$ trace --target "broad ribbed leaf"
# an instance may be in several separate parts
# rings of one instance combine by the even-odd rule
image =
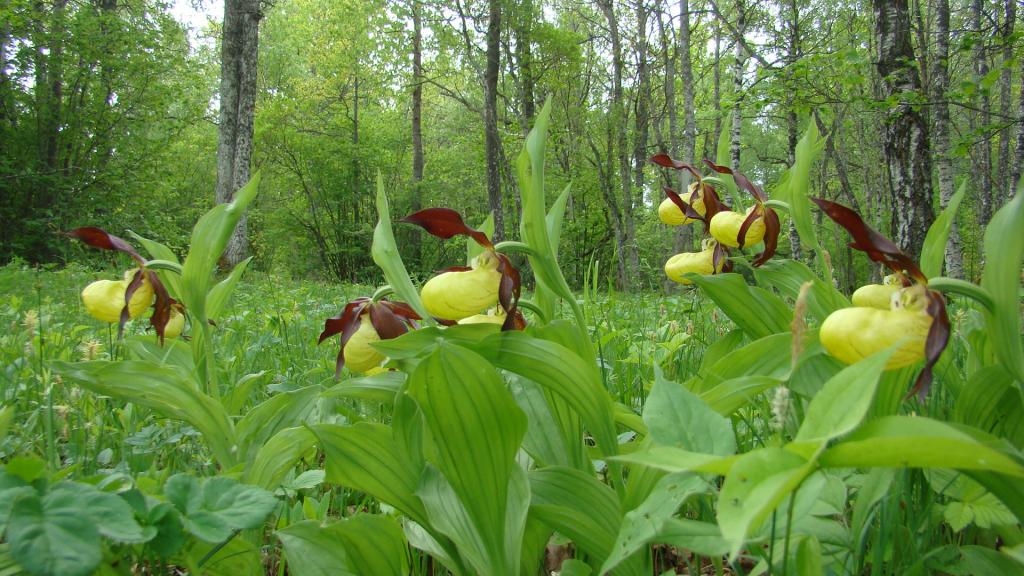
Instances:
[[[623,517],[618,499],[613,491],[590,474],[566,467],[549,467],[532,471],[529,476],[532,496],[531,514],[560,533],[568,537],[597,564],[603,562],[611,553]],[[638,574],[638,566],[626,565],[620,573]]]
[[[781,299],[766,290],[755,286],[748,286],[741,275],[733,273],[718,274],[702,276],[692,275],[691,278],[737,326],[743,329],[751,339],[758,339],[774,334],[788,331],[792,318],[792,311]]]
[[[666,380],[659,365],[654,363],[655,383],[644,407],[643,416],[651,438],[659,445],[676,447],[696,452],[726,456],[734,453],[736,449],[735,439],[730,421],[716,412],[697,396],[679,384]]]
[[[363,573],[354,570],[344,544],[339,538],[335,528],[338,524],[325,527],[317,521],[308,520],[293,524],[274,533],[283,544],[289,574],[293,576],[359,576]]]
[[[297,390],[276,394],[247,412],[236,427],[236,434],[239,440],[239,453],[244,461],[251,461],[264,444],[280,430],[302,424],[314,409],[322,389],[318,386],[308,386]]]
[[[465,348],[442,341],[431,355],[423,359],[409,378],[408,392],[418,403],[436,447],[433,462],[462,505],[483,546],[483,565],[473,564],[482,573],[517,574],[522,533],[521,524],[517,533],[510,532],[505,519],[521,506],[509,495],[516,496],[516,490],[511,486],[513,470],[519,470],[515,457],[527,429],[526,417],[516,404],[497,372],[484,358]],[[525,524],[525,506],[522,506],[522,520]]]
[[[211,320],[216,320],[220,315],[231,296],[239,280],[244,273],[253,257],[249,257],[237,264],[225,278],[213,286],[209,291],[206,301],[206,310],[207,318]]]
[[[930,467],[997,472],[1024,479],[1024,465],[1000,451],[982,443],[958,428],[932,419],[921,417],[889,416],[867,422],[847,438],[824,452],[819,460],[823,466],[853,468],[886,467]]]
[[[254,457],[249,461],[243,478],[248,483],[270,490],[276,489],[299,460],[305,454],[316,444],[316,436],[307,428],[303,426],[280,430],[260,446]]]
[[[378,218],[374,231],[371,254],[375,264],[381,268],[385,278],[397,295],[399,300],[408,303],[413,310],[422,318],[424,323],[433,324],[432,318],[423,306],[419,296],[419,292],[413,284],[404,265],[393,234],[389,205],[381,174],[377,172],[376,203]]]
[[[200,391],[190,375],[177,367],[139,360],[99,361],[73,363],[59,362],[51,363],[55,371],[78,382],[84,387],[96,393],[111,396],[149,408],[167,417],[187,422],[200,431],[215,457],[223,465],[229,468],[237,459],[234,428],[223,408],[220,404]]]
[[[420,481],[421,470],[401,456],[402,452],[393,438],[391,428],[380,424],[360,423],[353,426],[344,426],[325,424],[312,427],[326,455],[327,481],[362,491],[395,508],[421,525],[429,525],[423,504],[415,494]]]
[[[836,310],[851,306],[850,301],[829,282],[824,282],[805,264],[798,261],[782,259],[776,259],[768,262],[753,271],[758,283],[774,287],[787,297],[795,301],[798,297],[803,283],[810,281],[812,285],[807,298],[807,308],[813,318],[820,322],[824,321],[827,316]]]
[[[181,282],[181,297],[189,311],[197,318],[202,320],[209,317],[206,307],[207,296],[218,260],[223,252],[242,214],[258,193],[261,172],[257,171],[246,185],[236,192],[231,203],[218,205],[202,216],[193,229],[189,253],[184,261]]]
[[[799,235],[801,243],[816,255],[819,267],[824,275],[828,269],[823,259],[823,252],[815,230],[815,224],[811,212],[811,203],[808,197],[810,186],[810,172],[814,162],[824,146],[824,140],[821,136],[814,121],[810,121],[806,130],[797,145],[794,156],[794,164],[787,170],[779,187],[775,191],[778,198],[788,203],[790,207],[790,215]]]
[[[946,207],[930,226],[922,247],[920,260],[921,273],[930,278],[942,275],[948,238],[956,218],[958,208],[967,189],[969,178],[965,178],[957,191],[950,199]]]
[[[595,366],[587,364],[577,355],[565,347],[551,341],[534,338],[518,332],[506,332],[493,335],[473,348],[500,368],[520,375],[533,381],[567,401],[580,415],[604,455],[617,453],[618,446],[614,425],[611,399],[604,387]]]
[[[730,352],[720,359],[707,367],[702,366],[698,375],[684,383],[689,390],[702,396],[706,393],[710,393],[716,387],[729,380],[754,376],[764,376],[772,378],[784,378],[790,370],[792,334],[788,330],[762,338]]]
[[[723,556],[729,552],[729,544],[722,536],[720,528],[717,524],[682,518],[670,518],[664,522],[654,541],[671,545],[677,548],[691,551],[695,554],[712,557]]]
[[[599,571],[600,575],[609,573],[627,558],[658,539],[668,520],[672,518],[681,505],[691,496],[712,490],[700,476],[685,473],[668,475],[661,478],[655,488],[643,503],[626,514],[619,529],[611,555],[606,560]]]
[[[984,310],[990,329],[990,336],[993,347],[1000,362],[1019,382],[1024,382],[1024,343],[1021,338],[1020,301],[1020,275],[1024,257],[1024,178],[1017,185],[1015,197],[994,214],[985,231],[985,268],[980,285],[990,293],[995,306],[994,314]]]
[[[796,442],[823,443],[847,433],[857,427],[866,416],[874,398],[880,377],[886,363],[897,348],[890,347],[843,369],[836,376],[832,377],[814,397],[807,408],[804,420],[794,440]]]
[[[779,448],[761,448],[745,454],[736,461],[727,474],[718,499],[717,519],[723,536],[730,544],[730,557],[735,557],[748,537],[793,490],[814,470],[814,464],[789,451]]]
[[[392,518],[378,515],[362,514],[331,525],[326,528],[345,547],[349,561],[357,574],[380,576],[404,576],[408,573],[406,543],[401,526]]]
[[[553,465],[557,465],[587,470],[591,465],[584,450],[584,437],[579,417],[564,400],[552,394],[545,394],[544,390],[536,383],[518,376],[512,376],[511,389],[517,403],[527,416],[528,430],[522,446],[540,467]]]

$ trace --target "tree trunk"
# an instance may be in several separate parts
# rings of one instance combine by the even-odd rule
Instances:
[[[734,171],[740,170],[741,150],[742,108],[741,104],[743,97],[743,79],[746,62],[746,52],[738,37],[734,50],[734,76],[733,80],[735,101],[732,118],[731,139],[731,166]],[[738,1],[736,5],[737,13],[737,33],[741,38],[745,33],[746,20],[745,7],[743,1]]]
[[[980,186],[978,193],[978,218],[980,226],[985,227],[991,218],[993,198],[991,144],[990,140],[991,106],[988,89],[981,87],[980,82],[989,72],[983,28],[982,24],[984,17],[984,0],[973,0],[971,8],[971,29],[974,35],[973,55],[975,76],[978,83],[978,105],[979,111],[972,116],[976,136],[982,135],[975,146],[972,156],[974,163],[974,174]]]
[[[535,14],[533,0],[522,0],[515,30],[516,50],[516,59],[518,63],[519,86],[521,107],[521,129],[524,137],[528,134],[535,116],[535,84],[532,67],[533,60],[531,43],[532,33],[532,25]]]
[[[1014,39],[1013,34],[1016,18],[1016,0],[1005,0],[1002,39],[1003,60],[999,84],[1000,92],[999,114],[1004,120],[1012,116],[1012,69],[1011,65],[1014,55]],[[997,192],[994,196],[994,207],[998,207],[1004,200],[1009,200],[1016,182],[1011,181],[1012,170],[1010,152],[1010,142],[1012,138],[1012,128],[1008,127],[1001,131],[998,146],[998,161],[997,165],[998,183]],[[1022,129],[1018,124],[1018,130]]]
[[[487,175],[487,184],[489,207],[493,214],[495,227],[494,241],[499,242],[504,239],[504,216],[502,208],[499,138],[497,119],[497,90],[500,54],[501,12],[501,0],[489,0],[489,19],[486,40],[486,63],[484,80],[485,106],[484,116]]]
[[[622,78],[624,64],[623,63],[621,43],[617,17],[614,10],[613,0],[602,0],[599,4],[607,20],[612,47],[613,77],[611,128],[615,132],[619,175],[622,192],[622,234],[627,263],[626,276],[622,280],[623,289],[627,291],[632,287],[633,276],[640,267],[635,239],[635,225],[633,211],[633,198],[625,113]]]
[[[262,16],[258,0],[225,0],[225,6],[221,55],[220,118],[218,138],[216,199],[218,203],[231,202],[236,191],[247,183],[250,178],[257,71],[258,45],[258,26]],[[243,214],[229,241],[220,263],[225,267],[233,267],[248,255],[247,217]]]
[[[721,42],[722,38],[720,21],[715,18],[714,31],[714,51],[713,74],[713,95],[712,97],[715,115],[713,139],[709,146],[705,146],[705,155],[715,157],[714,153],[709,154],[708,150],[715,150],[721,136],[722,126],[721,97]]]
[[[424,80],[422,62],[422,28],[421,5],[420,0],[412,0],[413,32],[413,69],[412,120],[411,133],[413,150],[412,165],[412,181],[411,212],[418,212],[422,206],[421,200],[424,163],[423,139],[421,123],[422,119],[422,92]],[[419,263],[420,259],[420,238],[418,226],[409,226],[412,233],[409,249],[411,261]]]
[[[932,99],[935,103],[934,127],[936,150],[935,160],[937,167],[940,204],[944,209],[954,193],[955,179],[953,164],[950,155],[950,117],[948,104],[949,74],[948,62],[949,56],[949,31],[950,13],[949,0],[938,0],[936,7],[936,53],[934,58],[932,75],[934,90]],[[945,252],[946,275],[955,278],[962,278],[963,274],[960,241],[958,226],[954,220]]]
[[[786,23],[787,33],[787,91],[787,159],[790,166],[795,165],[795,154],[798,141],[798,118],[794,98],[795,86],[792,76],[793,65],[800,59],[800,37],[798,0],[790,0],[788,19]],[[791,259],[796,260],[802,260],[802,254],[800,238],[793,219],[789,218],[788,235],[791,247]]]
[[[876,67],[884,83],[886,97],[901,97],[901,101],[888,110],[883,129],[883,154],[887,167],[890,192],[893,200],[892,223],[896,243],[905,252],[916,260],[919,256],[926,233],[934,218],[931,202],[932,197],[930,145],[927,124],[919,109],[909,102],[922,89],[911,42],[910,19],[907,0],[872,0],[875,20],[875,34],[879,55]]]
[[[683,92],[683,108],[684,120],[680,154],[681,160],[692,165],[695,164],[696,128],[694,93],[694,82],[691,55],[690,11],[689,0],[679,0],[680,15],[679,48],[678,47],[680,76]],[[677,230],[674,240],[674,246],[676,253],[692,249],[694,226],[680,226]],[[679,193],[683,195],[688,189],[691,178],[690,172],[684,170],[679,170]]]
[[[637,59],[637,75],[638,81],[636,97],[636,112],[634,120],[635,133],[633,150],[634,178],[633,184],[638,196],[642,199],[644,188],[644,168],[646,164],[650,116],[649,112],[650,90],[650,77],[648,63],[648,54],[647,31],[649,12],[645,0],[639,0],[636,7],[637,25],[637,37],[636,41]]]
[[[1014,154],[1015,158],[1012,171],[1013,175],[1011,179],[1011,197],[1015,192],[1024,173],[1024,57],[1020,61],[1020,71],[1022,79],[1018,104],[1018,123],[1020,123],[1018,129],[1016,145]]]

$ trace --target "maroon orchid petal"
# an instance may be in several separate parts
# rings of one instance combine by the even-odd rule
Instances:
[[[896,244],[866,224],[860,216],[853,210],[843,205],[820,198],[811,198],[831,219],[848,231],[855,240],[848,246],[866,253],[872,261],[883,263],[895,272],[906,272],[916,280],[922,283],[927,283],[927,279],[913,260],[902,252]]]
[[[677,170],[688,170],[699,182],[701,178],[700,173],[692,165],[673,159],[668,154],[660,154],[650,157],[649,161],[660,166]]]
[[[437,318],[435,316],[434,320],[440,325],[448,327],[453,326],[458,324],[458,322],[454,320],[445,319]]]
[[[499,286],[499,303],[506,314],[506,319],[502,326],[502,330],[514,329],[514,319],[517,313],[518,302],[521,292],[521,278],[519,272],[512,264],[508,256],[502,254],[498,254],[499,262],[498,270],[501,274],[501,278]]]
[[[933,318],[926,340],[926,362],[914,385],[906,397],[908,397],[916,393],[922,402],[930,389],[933,375],[933,368],[947,345],[950,337],[951,329],[944,298],[938,291],[928,290],[929,301],[926,312]]]
[[[118,340],[123,336],[124,326],[130,318],[129,304],[136,291],[143,284],[144,272],[142,268],[135,270],[132,278],[127,287],[125,292],[124,305],[121,310],[119,319],[118,332]]]
[[[705,159],[704,162],[708,167],[718,173],[731,175],[738,187],[742,188],[754,196],[759,202],[763,202],[767,200],[765,193],[755,185],[744,175],[740,171],[735,171],[727,167],[715,164],[709,160]]]
[[[141,266],[145,266],[145,259],[126,241],[116,236],[110,234],[98,227],[82,227],[65,233],[67,236],[75,238],[92,247],[106,250],[119,251],[128,254]]]
[[[379,304],[386,306],[394,313],[405,318],[410,321],[413,320],[420,320],[421,318],[408,304],[401,302],[394,302],[386,300],[381,300]]]
[[[350,301],[339,315],[327,319],[323,330],[319,337],[318,344],[330,337],[343,332],[346,324],[352,321],[352,318],[358,318],[363,309],[371,300],[366,297],[362,297]]]
[[[379,303],[369,305],[369,310],[370,320],[379,337],[383,340],[395,338],[404,334],[408,331],[408,325],[388,307]]]
[[[155,330],[161,345],[164,343],[164,334],[165,328],[170,319],[172,307],[177,307],[180,313],[183,307],[171,297],[155,272],[147,270],[145,273],[154,291],[156,297],[153,307],[153,311],[150,317],[150,323]]]
[[[471,237],[481,246],[487,248],[493,248],[492,244],[485,234],[466,225],[458,212],[448,208],[428,208],[407,216],[400,221],[418,225],[434,236],[444,239],[449,239],[457,235],[465,235]]]
[[[781,227],[779,217],[773,209],[763,207],[764,211],[765,232],[764,241],[764,251],[756,257],[752,264],[755,267],[759,267],[769,260],[775,254]]]
[[[727,271],[725,267],[731,264],[727,259],[728,251],[721,243],[717,243],[713,251],[713,271],[719,270],[721,265],[722,271]]]
[[[706,184],[702,184],[702,194],[705,207],[705,214],[703,218],[705,225],[705,232],[708,232],[711,219],[718,213],[724,211],[731,211],[730,207],[722,202],[715,189],[711,186]]]
[[[745,245],[746,235],[750,228],[757,219],[761,217],[761,212],[757,209],[750,212],[745,218],[740,227],[737,234],[737,240],[738,248],[742,249]]]
[[[452,266],[447,268],[446,268],[436,272],[436,274],[441,274],[449,272],[466,272],[474,270],[472,267],[464,266]]]
[[[668,187],[662,187],[667,196],[682,212],[685,216],[695,220],[704,220],[704,216],[695,211],[690,204],[683,200],[680,195],[670,188]]]

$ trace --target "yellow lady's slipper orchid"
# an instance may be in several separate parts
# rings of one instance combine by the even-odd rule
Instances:
[[[819,338],[824,348],[833,356],[847,364],[851,364],[902,341],[900,348],[890,357],[884,369],[889,370],[911,365],[925,358],[927,337],[934,318],[926,311],[927,297],[924,287],[916,287],[899,290],[891,300],[891,309],[880,309],[876,307],[851,307],[838,310],[829,315],[820,327]]]
[[[902,288],[898,275],[893,274],[885,277],[882,284],[871,284],[860,287],[852,295],[851,300],[854,306],[863,307],[869,307],[887,310],[891,308],[892,300],[895,294],[899,293]]]
[[[718,264],[717,269],[714,264],[714,253],[716,245],[715,241],[705,241],[704,248],[701,252],[676,254],[667,261],[664,267],[666,275],[673,281],[682,284],[691,284],[691,281],[683,276],[691,272],[704,275],[712,274],[721,271],[724,263],[724,258]]]
[[[711,235],[722,244],[731,247],[739,247],[738,235],[742,224],[756,207],[748,208],[745,214],[729,211],[721,211],[714,215],[710,222],[709,230]],[[744,240],[744,246],[751,246],[761,242],[764,237],[766,229],[763,217],[759,216],[752,223],[747,230]]]
[[[185,316],[172,308],[170,317],[164,328],[164,338],[175,338],[181,335],[185,324]]]
[[[360,326],[347,342],[343,350],[345,365],[353,371],[365,373],[380,365],[386,357],[370,345],[381,340],[370,319],[370,314],[366,313],[360,317]]]
[[[673,202],[671,198],[665,198],[659,206],[658,211],[660,220],[665,224],[674,226],[690,224],[696,220],[689,217]],[[698,182],[694,182],[690,184],[687,194],[683,195],[682,199],[693,208],[693,210],[702,215],[705,215],[705,204],[702,196],[697,195]]]
[[[134,268],[125,273],[125,280],[99,280],[88,285],[81,294],[86,311],[95,318],[104,322],[115,323],[119,322],[121,311],[124,307],[126,290],[135,272]],[[152,304],[154,300],[154,290],[148,279],[144,275],[142,283],[133,294],[128,306],[129,318],[134,318],[144,313]]]
[[[502,325],[506,319],[506,315],[500,307],[495,310],[491,310],[486,313],[478,314],[464,318],[458,321],[459,324],[493,324]]]
[[[435,317],[448,320],[460,320],[478,314],[484,310],[497,304],[502,274],[497,269],[499,261],[493,252],[486,250],[473,261],[471,270],[445,272],[430,279],[422,288],[421,299],[427,311]]]

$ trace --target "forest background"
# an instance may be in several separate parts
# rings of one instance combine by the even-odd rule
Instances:
[[[274,274],[379,284],[369,250],[374,220],[373,190],[380,172],[398,215],[426,206],[455,206],[475,224],[494,211],[498,236],[518,230],[519,199],[512,163],[540,105],[549,97],[553,104],[547,175],[554,192],[571,182],[573,190],[562,235],[561,265],[576,286],[595,260],[603,277],[622,289],[661,288],[663,260],[698,244],[686,227],[671,232],[655,216],[666,185],[680,190],[685,182],[647,162],[657,152],[691,162],[707,158],[738,168],[769,190],[792,162],[799,137],[812,122],[825,137],[812,176],[812,193],[853,206],[874,226],[910,247],[914,221],[920,229],[966,180],[967,191],[947,253],[947,275],[974,279],[981,273],[980,234],[992,213],[1009,198],[1024,164],[1024,58],[1016,0],[914,0],[909,2],[809,0],[453,0],[227,0],[227,8],[245,16],[255,71],[250,165],[264,174],[240,254],[253,254],[255,267]],[[217,16],[193,31],[172,16],[173,5],[153,0],[12,0],[0,6],[0,262],[61,263],[104,259],[59,236],[61,231],[92,224],[122,235],[129,229],[182,250],[195,220],[216,201],[224,23]],[[404,229],[402,254],[414,275],[425,277],[458,257],[455,243],[419,242],[416,230]],[[819,220],[819,235],[846,290],[874,271],[850,254],[844,235]],[[780,242],[780,254],[809,259],[793,233]],[[911,157],[901,158],[893,134],[914,138]],[[918,180],[900,181],[902,168]]]

